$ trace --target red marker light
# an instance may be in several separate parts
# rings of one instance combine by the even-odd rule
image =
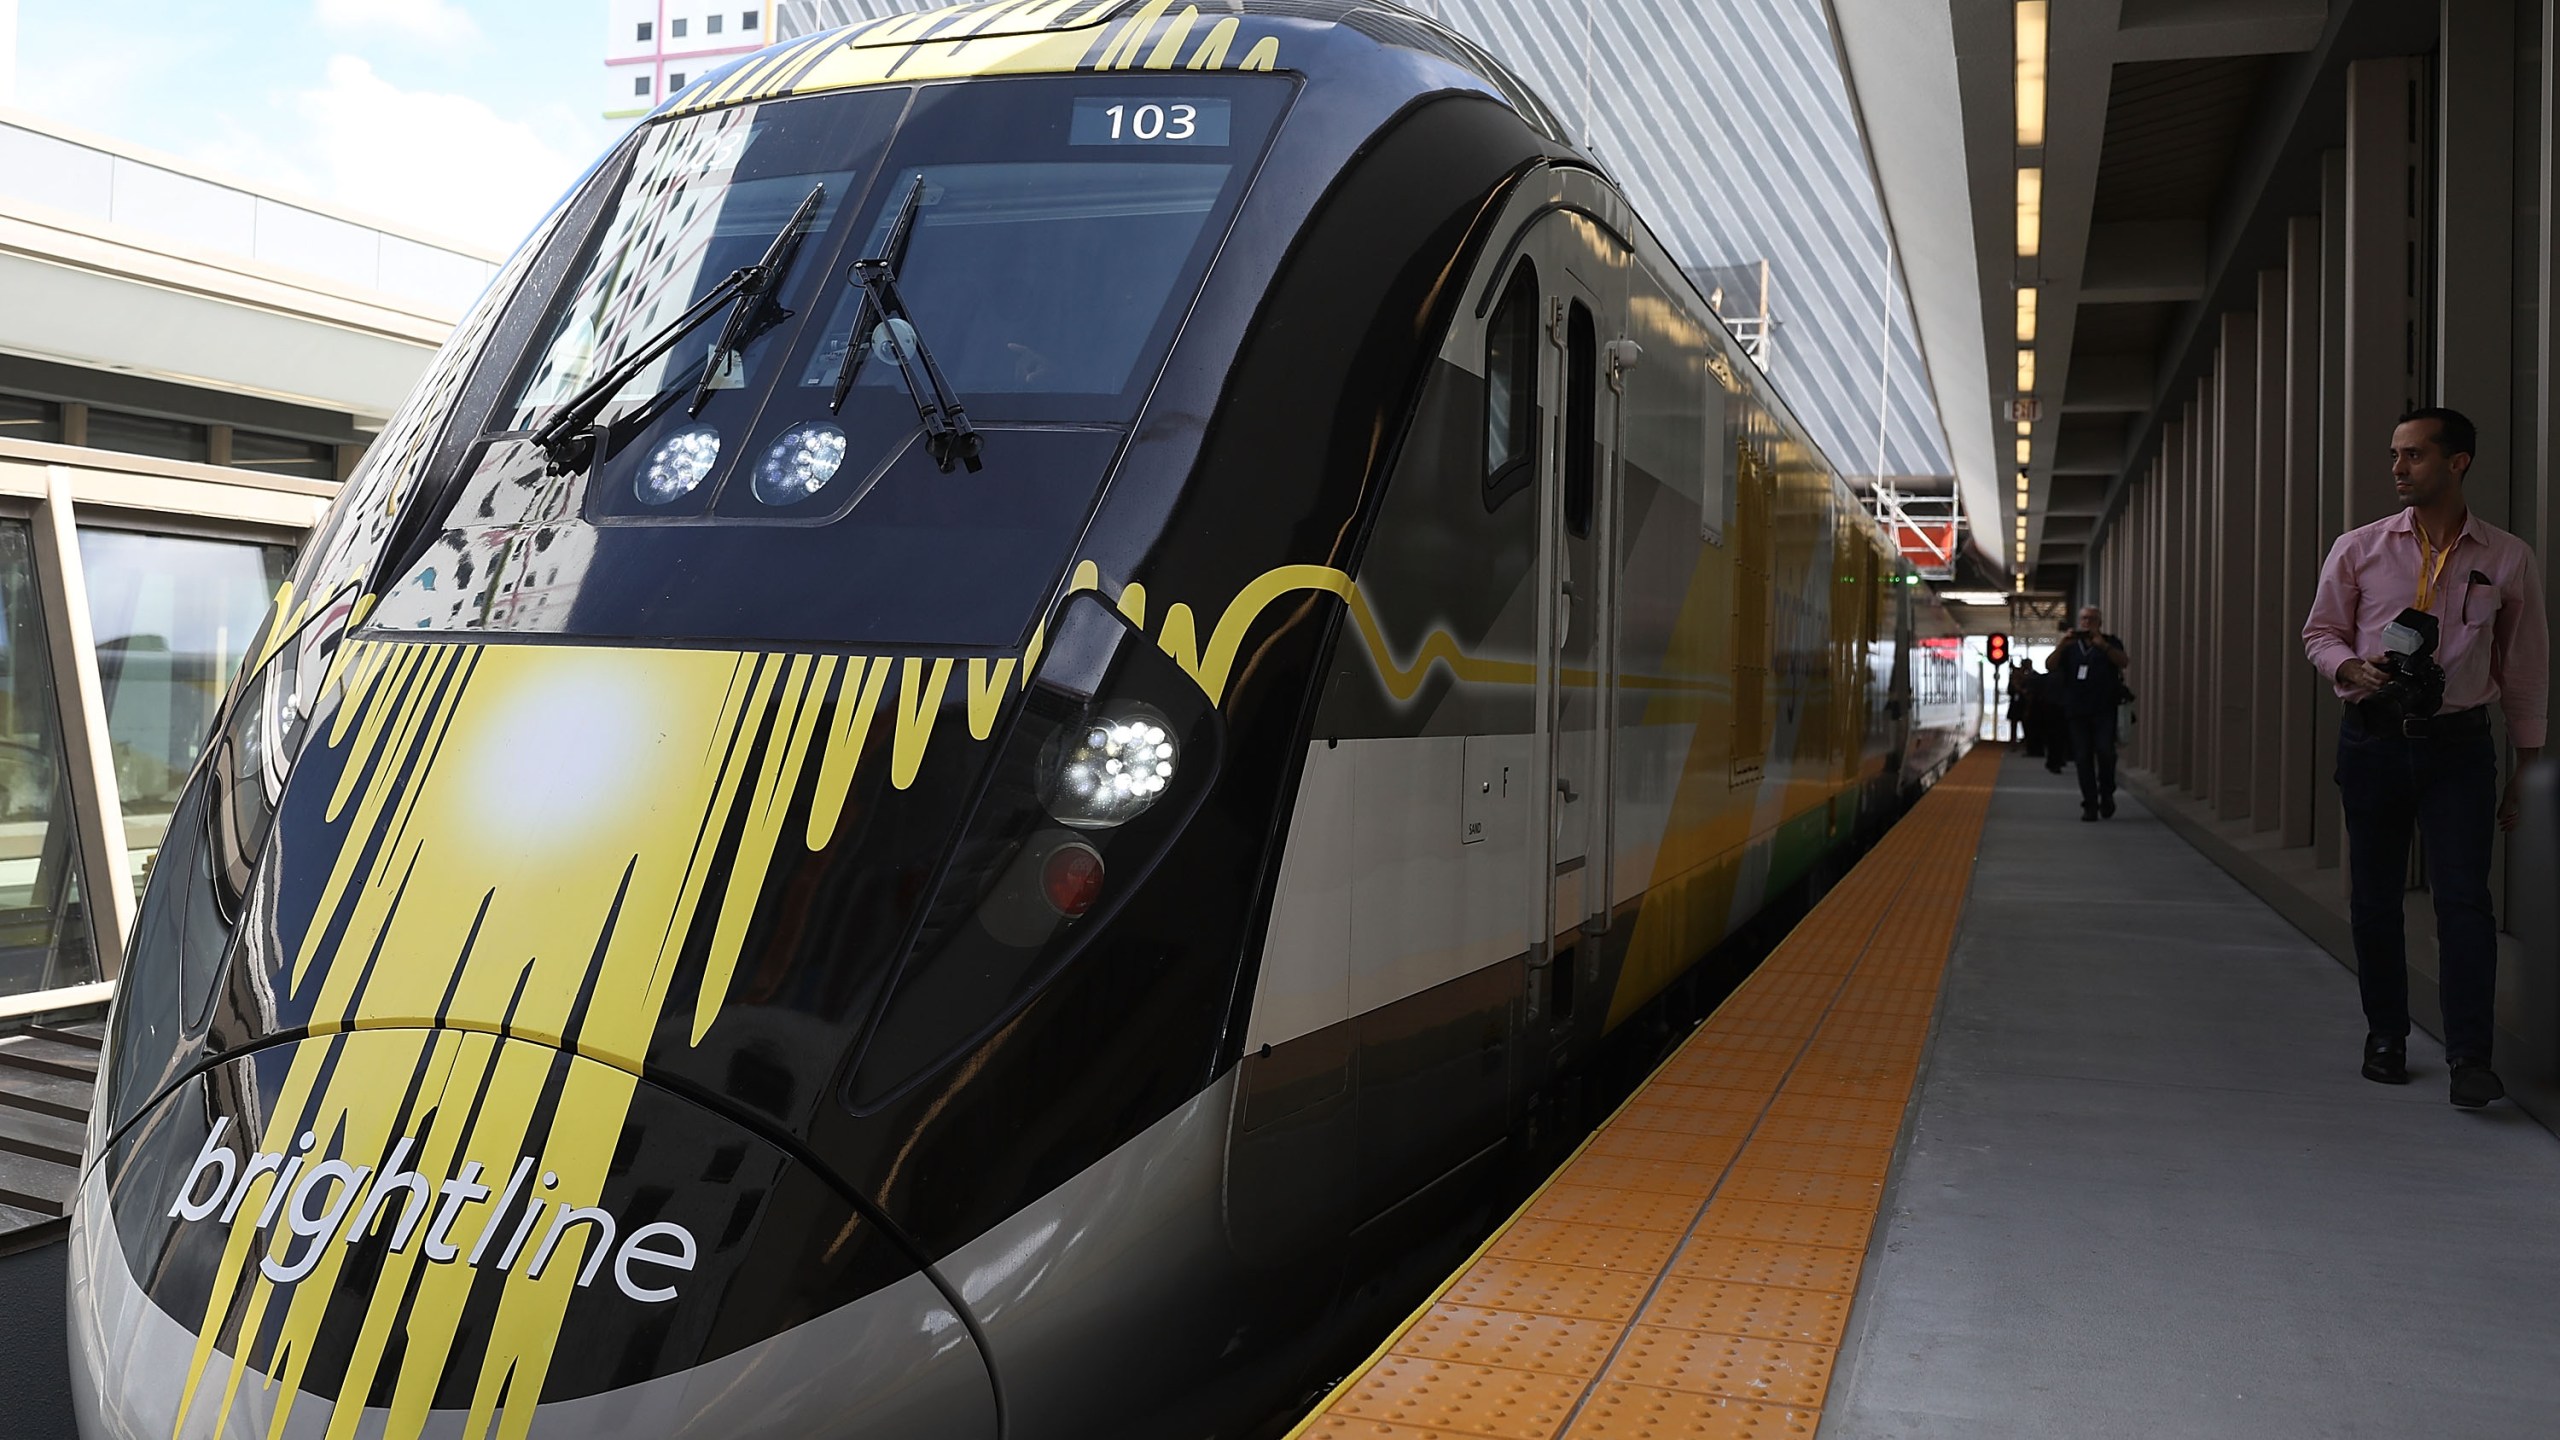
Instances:
[[[1050,852],[1042,865],[1042,891],[1049,904],[1064,917],[1071,919],[1079,917],[1088,911],[1098,897],[1104,880],[1104,864],[1098,852],[1081,842],[1069,842]]]

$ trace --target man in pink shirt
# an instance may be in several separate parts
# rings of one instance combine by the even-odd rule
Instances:
[[[2474,1109],[2504,1096],[2491,1062],[2497,933],[2488,884],[2494,827],[2513,830],[2521,813],[2516,774],[2534,762],[2545,739],[2550,644],[2538,562],[2523,541],[2468,512],[2461,485],[2477,444],[2473,423],[2452,410],[2426,406],[2400,418],[2392,438],[2394,484],[2405,510],[2342,535],[2329,552],[2303,633],[2306,654],[2346,704],[2335,773],[2347,826],[2352,931],[2368,1028],[2362,1073],[2370,1080],[2406,1084],[2407,988],[2402,904],[2411,834],[2422,835],[2437,918],[2441,1002],[2452,1103]],[[2503,711],[2517,756],[2501,797],[2488,717],[2492,703]]]

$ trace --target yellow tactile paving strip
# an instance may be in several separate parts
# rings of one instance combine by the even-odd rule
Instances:
[[[1338,1386],[1291,1435],[1386,1440],[1705,1440],[1709,1437],[1811,1437],[1817,1426],[1961,910],[1999,761],[1987,746],[1960,762],[1793,932],[1757,971],[1365,1366]]]

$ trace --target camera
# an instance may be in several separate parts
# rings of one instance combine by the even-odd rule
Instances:
[[[2383,631],[2385,652],[2376,663],[2387,678],[2367,702],[2385,706],[2405,718],[2423,718],[2435,715],[2442,707],[2447,676],[2435,657],[2439,631],[2436,616],[2407,607]]]

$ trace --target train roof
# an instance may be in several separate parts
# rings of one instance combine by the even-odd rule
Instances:
[[[1292,71],[1320,81],[1348,58],[1342,49],[1410,51],[1456,66],[1502,98],[1548,141],[1570,147],[1564,126],[1530,88],[1478,45],[1427,16],[1371,0],[990,0],[858,22],[767,48],[709,75],[664,103],[662,113],[688,113],[733,104],[875,84],[1011,75],[1161,71],[1222,72]]]

